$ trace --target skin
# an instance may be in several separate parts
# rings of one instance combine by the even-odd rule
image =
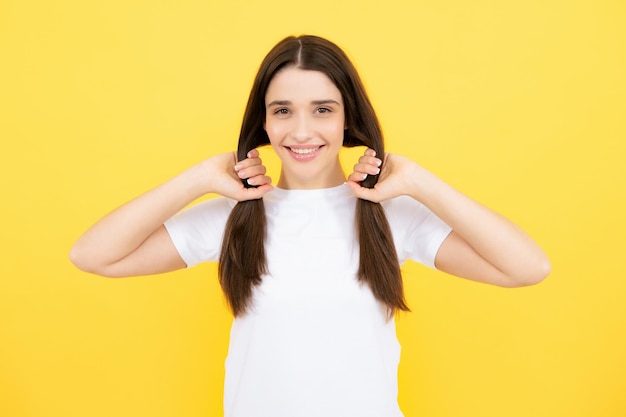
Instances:
[[[274,150],[281,159],[282,165],[278,186],[287,189],[305,189],[326,188],[346,184],[357,197],[376,202],[406,195],[425,205],[453,229],[440,248],[434,262],[438,269],[456,276],[504,287],[514,287],[536,284],[548,275],[551,267],[547,256],[529,236],[508,220],[464,195],[410,159],[396,154],[387,154],[378,182],[372,190],[358,185],[366,176],[379,173],[382,160],[370,149],[366,150],[346,180],[337,155],[342,145],[345,116],[341,94],[325,74],[291,67],[280,71],[271,82],[266,93],[266,120],[264,126]],[[260,198],[273,189],[257,150],[251,150],[245,160],[236,161],[235,153],[216,155],[187,170],[167,182],[113,211],[94,225],[79,238],[69,255],[73,263],[82,270],[109,277],[123,277],[162,273],[186,267],[165,230],[163,223],[194,200],[208,193],[214,193],[240,201]],[[240,179],[246,179],[258,188],[244,188]]]

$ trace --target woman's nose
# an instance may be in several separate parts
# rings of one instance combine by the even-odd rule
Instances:
[[[292,130],[292,138],[299,142],[304,142],[308,140],[312,137],[312,124],[310,119],[305,115],[300,115],[294,119],[294,124]]]

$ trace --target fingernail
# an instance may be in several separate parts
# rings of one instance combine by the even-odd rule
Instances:
[[[234,167],[234,168],[235,171],[239,171],[241,168],[242,167],[238,164],[237,163]]]
[[[380,168],[377,168],[376,173],[376,175],[380,173]]]
[[[250,185],[254,185],[249,177],[247,180],[246,178],[246,182]]]
[[[378,164],[376,165],[380,167],[382,163],[382,160],[378,159],[377,158],[376,164]]]
[[[365,180],[367,178],[368,174],[363,174],[363,180]]]

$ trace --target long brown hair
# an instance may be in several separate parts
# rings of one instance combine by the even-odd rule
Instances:
[[[245,112],[240,133],[237,154],[238,160],[244,159],[250,150],[270,143],[264,128],[265,113],[265,95],[269,84],[278,71],[287,67],[318,71],[327,75],[341,92],[344,103],[346,122],[343,145],[348,147],[363,146],[374,149],[377,155],[384,155],[383,135],[377,118],[357,71],[344,52],[338,46],[323,38],[307,35],[298,37],[288,37],[279,42],[264,59],[254,81]],[[219,277],[222,288],[235,316],[242,315],[251,304],[253,287],[261,283],[262,275],[268,273],[264,245],[266,230],[266,220],[263,200],[237,202],[231,213],[226,225],[219,262]],[[390,228],[383,209],[379,204],[359,198],[356,209],[356,219],[360,250],[358,279],[368,285],[377,299],[387,307],[390,316],[397,310],[409,311],[404,299],[402,281],[398,259]],[[378,176],[370,175],[360,185],[371,189],[378,180]]]

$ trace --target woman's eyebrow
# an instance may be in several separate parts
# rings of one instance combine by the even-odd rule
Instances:
[[[340,104],[337,100],[331,99],[325,99],[321,100],[315,100],[311,101],[311,104],[316,105],[331,104],[340,105]],[[287,100],[275,100],[265,105],[268,107],[274,106],[279,105],[277,106],[291,105],[292,103],[291,101]]]
[[[337,101],[333,99],[326,99],[324,100],[315,100],[310,103],[312,104],[317,105],[330,104],[334,104],[339,105],[341,104]]]
[[[288,105],[292,104],[291,101],[285,100],[275,100],[265,105],[268,107],[277,105],[281,106]]]

